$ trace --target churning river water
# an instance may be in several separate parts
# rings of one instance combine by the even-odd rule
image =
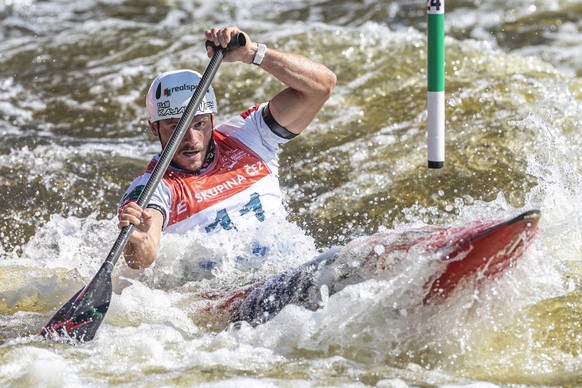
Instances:
[[[265,1],[111,0],[1,0],[0,5],[0,347],[0,385],[17,387],[182,386],[354,386],[582,386],[582,0],[446,1],[446,161],[443,170],[426,169],[426,18],[424,1],[326,0]],[[208,62],[203,41],[203,29],[234,24],[270,47],[301,53],[327,65],[339,76],[336,91],[310,128],[281,151],[281,175],[286,195],[287,218],[266,226],[252,235],[175,236],[164,239],[156,266],[133,272],[120,260],[113,274],[115,291],[108,314],[94,340],[77,346],[40,340],[36,334],[58,308],[94,275],[117,237],[115,205],[128,184],[145,166],[159,144],[146,130],[144,96],[152,78],[164,70],[187,67],[202,71]],[[460,225],[479,219],[503,219],[535,207],[543,214],[535,244],[513,269],[479,288],[466,287],[438,307],[412,307],[395,315],[393,306],[418,299],[421,291],[414,272],[397,273],[396,278],[363,282],[330,297],[323,308],[315,312],[289,305],[275,319],[259,327],[222,330],[201,309],[200,293],[236,287],[303,263],[321,250],[382,229],[396,230],[425,225]],[[213,83],[219,102],[219,122],[275,94],[282,86],[254,66],[223,63]],[[239,254],[256,241],[275,247],[268,264],[239,265]],[[223,263],[209,275],[198,264],[209,258]]]

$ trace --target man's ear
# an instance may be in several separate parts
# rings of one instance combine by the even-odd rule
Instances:
[[[159,137],[159,123],[154,123],[149,120],[148,119],[148,124],[150,128],[151,132],[154,136]]]

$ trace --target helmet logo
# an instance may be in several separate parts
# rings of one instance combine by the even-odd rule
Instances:
[[[200,85],[201,75],[193,71],[185,70],[179,70],[165,73],[157,77],[151,85],[146,98],[146,106],[148,110],[148,118],[153,121],[171,118],[179,118],[184,112],[191,98],[195,96],[203,98],[195,114],[214,113],[217,111],[216,106],[216,98],[211,86],[206,89],[204,95],[200,96],[195,92]]]
[[[159,99],[161,96],[161,91],[162,85],[161,87],[161,82],[160,82],[157,87],[155,95],[156,99]]]
[[[195,84],[184,84],[182,85],[169,88],[165,88],[163,92],[164,96],[167,97],[171,96],[174,92],[188,91],[192,93],[197,87],[199,85]]]

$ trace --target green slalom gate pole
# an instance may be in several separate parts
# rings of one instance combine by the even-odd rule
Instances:
[[[427,0],[427,48],[428,80],[427,84],[428,104],[428,168],[440,168],[444,167],[445,153],[445,65],[444,30],[445,0]]]

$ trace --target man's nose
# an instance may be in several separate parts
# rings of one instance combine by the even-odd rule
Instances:
[[[199,131],[198,131],[191,126],[186,130],[186,131],[184,135],[183,140],[187,140],[191,142],[198,142],[199,138]]]

